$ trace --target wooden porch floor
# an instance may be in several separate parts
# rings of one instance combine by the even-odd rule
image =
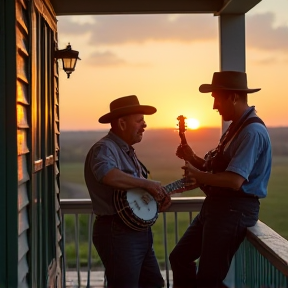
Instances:
[[[103,288],[104,286],[104,271],[91,271],[90,274],[90,288]],[[78,288],[78,280],[77,271],[66,271],[66,287],[69,288]],[[83,287],[87,288],[87,271],[82,271],[81,270],[80,275],[81,283],[80,281],[81,288]],[[170,283],[169,287],[172,287],[172,271],[169,271],[169,275]],[[162,271],[161,272],[163,277],[166,283],[166,271],[164,270]],[[166,284],[165,282],[165,287],[167,287]]]

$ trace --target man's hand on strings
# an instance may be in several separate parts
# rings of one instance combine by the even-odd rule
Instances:
[[[164,188],[161,184],[162,183],[154,181],[148,180],[144,182],[146,182],[145,189],[146,190],[152,195],[155,200],[159,205],[159,212],[162,212],[168,208],[171,204],[171,199],[170,195],[167,194]]]
[[[152,195],[154,199],[158,202],[162,201],[165,198],[166,194],[166,193],[163,187],[160,182],[148,180],[145,179],[145,187],[142,187],[146,190]]]

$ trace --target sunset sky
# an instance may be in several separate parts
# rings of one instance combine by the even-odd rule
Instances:
[[[221,118],[218,113],[212,109],[213,99],[209,93],[201,94],[198,89],[202,83],[211,83],[213,72],[219,70],[218,17],[208,14],[171,14],[167,15],[126,15],[92,16],[58,16],[58,31],[59,49],[63,49],[70,42],[73,50],[78,50],[81,60],[77,64],[76,69],[68,80],[65,71],[60,71],[60,130],[88,130],[109,129],[109,124],[98,124],[98,118],[109,111],[109,102],[119,97],[134,94],[138,96],[140,103],[155,106],[158,110],[156,114],[144,117],[149,128],[174,128],[177,122],[176,118],[180,115],[190,118],[198,119],[201,127],[221,127]],[[249,105],[255,105],[259,115],[266,123],[267,127],[288,126],[288,16],[288,0],[264,0],[246,14],[246,68],[249,88],[263,88],[260,92],[249,95]]]

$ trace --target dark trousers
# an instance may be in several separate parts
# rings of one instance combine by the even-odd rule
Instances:
[[[256,198],[231,198],[207,196],[200,212],[186,231],[169,256],[171,267],[173,271],[173,279],[174,287],[224,287],[222,283],[228,272],[233,257],[245,237],[247,228],[255,225],[258,219],[259,209],[259,200]],[[199,258],[198,268],[195,262]]]
[[[117,214],[113,216],[102,216],[95,220],[93,231],[93,243],[103,263],[107,280],[108,287],[112,288],[117,287],[133,288],[142,287],[164,287],[164,282],[153,249],[153,242],[152,233],[150,228],[144,231],[135,231],[124,224]]]

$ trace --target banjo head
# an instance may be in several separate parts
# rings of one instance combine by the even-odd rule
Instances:
[[[151,195],[147,192],[145,190],[136,188],[137,189],[132,189],[127,191],[126,199],[130,207],[130,208],[137,217],[145,221],[149,221],[155,219],[153,218],[158,217],[158,207],[157,203]]]

